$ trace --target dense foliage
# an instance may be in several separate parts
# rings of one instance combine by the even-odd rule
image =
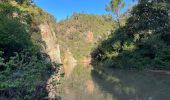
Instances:
[[[50,23],[48,24],[55,23],[55,21],[52,16],[44,12],[40,9],[33,5],[28,4],[26,5],[21,5],[15,2],[12,2],[12,4],[6,0],[0,4],[0,58],[0,99],[4,100],[8,99],[13,100],[35,100],[47,99],[48,94],[46,90],[46,83],[48,79],[53,72],[54,71],[52,67],[53,63],[49,62],[46,61],[47,55],[41,52],[41,46],[42,42],[41,38],[40,31],[38,28],[39,24],[45,22],[43,21],[47,21]],[[26,3],[26,0],[21,0]]]
[[[139,0],[139,3],[135,6],[133,8],[131,12],[131,14],[126,23],[125,26],[122,26],[109,36],[109,38],[102,42],[92,53],[92,57],[94,61],[95,64],[99,63],[103,65],[104,66],[108,66],[113,68],[142,69],[153,69],[170,70],[170,5],[169,0]]]
[[[0,4],[1,13],[4,13],[3,14],[3,15],[1,14],[0,17],[0,46],[2,51],[6,51],[4,52],[6,57],[7,57],[11,56],[13,52],[19,52],[23,50],[24,49],[29,49],[32,44],[31,39],[30,41],[30,36],[27,31],[28,30],[26,25],[22,23],[19,22],[21,21],[17,18],[9,17],[13,15],[9,15],[12,14],[15,10],[15,12],[19,12],[19,9],[16,8],[11,6],[8,4]]]

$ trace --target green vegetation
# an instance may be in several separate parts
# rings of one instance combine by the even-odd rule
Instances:
[[[72,52],[76,59],[82,59],[90,54],[90,52],[95,42],[95,44],[99,41],[100,41],[109,34],[111,30],[115,27],[111,16],[109,15],[97,16],[99,15],[94,15],[79,13],[75,13],[69,18],[58,23],[56,32],[57,40],[62,46],[64,49],[69,48],[71,52]],[[88,41],[87,36],[87,34],[90,32],[94,33],[93,34],[93,39],[92,43]]]
[[[106,9],[116,15],[119,25],[115,24],[116,22],[111,15],[104,15],[100,16],[91,14],[75,13],[70,17],[57,23],[54,17],[41,9],[34,5],[32,0],[1,0],[0,3],[0,71],[0,99],[7,100],[5,99],[20,100],[41,100],[48,99],[48,93],[46,89],[48,79],[54,74],[57,75],[59,66],[55,63],[50,61],[49,56],[43,51],[47,47],[42,39],[40,25],[45,24],[48,26],[56,32],[56,39],[61,48],[62,51],[69,49],[73,55],[78,61],[82,61],[86,58],[90,58],[90,52],[92,48],[96,48],[91,52],[92,63],[99,74],[111,71],[113,70],[100,70],[106,67],[125,69],[139,69],[137,70],[145,69],[166,70],[170,70],[170,4],[169,0],[138,0],[138,3],[131,10],[130,14],[126,16],[120,15],[120,9],[124,7],[124,2],[121,0],[111,0]],[[79,85],[85,82],[86,80],[91,79],[90,73],[91,69],[85,70],[85,68],[80,65],[74,71],[68,83],[75,86]],[[120,83],[119,79],[112,77],[115,75],[110,75],[106,73],[102,76],[108,81]],[[76,77],[79,81],[79,78],[84,77],[78,84],[75,84],[70,81]],[[59,84],[55,81],[53,85]]]
[[[111,0],[109,5],[106,5],[106,11],[110,12],[116,15],[116,17],[119,27],[121,26],[120,20],[121,16],[120,11],[123,7],[124,9],[125,3],[123,0]]]
[[[139,3],[132,8],[131,14],[127,21],[125,25],[119,28],[108,37],[108,39],[104,40],[92,53],[93,62],[94,66],[95,64],[100,65],[104,67],[120,68],[127,69],[151,69],[170,70],[170,38],[170,17],[169,13],[170,9],[170,2],[167,0],[156,0],[158,1],[150,0],[139,0]]]
[[[101,40],[109,34],[111,29],[113,29],[114,25],[111,16],[107,15],[100,16],[96,15],[80,14],[76,13],[68,19],[62,21],[56,24],[56,20],[52,16],[45,12],[41,9],[32,4],[31,5],[32,1],[28,0],[20,0],[16,2],[15,0],[10,1],[8,0],[3,0],[0,4],[0,12],[4,14],[0,16],[0,81],[1,79],[0,88],[0,97],[4,99],[14,99],[19,100],[26,99],[30,100],[31,99],[47,99],[46,83],[47,81],[53,73],[55,69],[51,68],[56,64],[46,61],[47,55],[43,53],[43,48],[46,47],[40,33],[39,25],[46,23],[56,32],[57,40],[61,46],[62,50],[69,48],[73,54],[78,60],[83,59],[89,55],[92,47],[99,41],[96,40]],[[91,42],[88,41],[87,35],[90,31],[93,33],[93,41]]]
[[[49,24],[55,23],[54,19],[48,13],[44,12],[39,8],[27,2],[27,0],[21,0],[23,1],[18,4],[14,0],[9,2],[8,1],[4,1],[0,3],[0,58],[0,81],[1,79],[0,86],[0,99],[4,100],[8,99],[13,100],[42,100],[47,99],[48,94],[46,88],[46,83],[50,76],[54,72],[54,68],[51,66],[54,66],[54,63],[45,61],[47,60],[45,59],[49,57],[46,54],[42,53],[41,45],[43,44],[41,38],[40,31],[38,27],[39,24],[43,23],[48,20]]]

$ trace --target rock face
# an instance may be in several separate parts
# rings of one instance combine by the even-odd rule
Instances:
[[[93,43],[94,35],[93,37],[93,32],[89,31],[88,33],[87,31],[86,39],[88,43]]]
[[[60,49],[59,44],[56,43],[56,38],[55,33],[51,26],[47,23],[42,23],[44,24],[40,24],[39,28],[41,31],[42,42],[43,40],[44,42],[44,50],[43,50],[48,56],[49,54],[49,57],[52,63],[53,62],[54,62],[58,64],[61,64]],[[56,69],[56,70],[52,76],[48,79],[46,89],[48,92],[48,98],[49,100],[53,100],[55,98],[59,95],[57,91],[58,85],[53,83],[56,82],[56,83],[60,81],[61,67],[58,69]]]
[[[63,62],[64,66],[63,65],[64,69],[65,75],[67,77],[69,77],[69,76],[73,70],[74,68],[77,64],[77,60],[75,60],[75,59],[69,50],[68,48],[66,51],[65,49]]]
[[[74,58],[70,51],[68,50],[70,49],[65,50],[64,53],[63,61],[61,61],[60,48],[59,44],[56,43],[56,38],[55,33],[52,27],[46,22],[47,23],[44,23],[39,25],[39,30],[40,28],[41,32],[42,41],[44,41],[44,50],[47,55],[49,55],[51,62],[59,63],[59,64],[63,63],[64,71],[67,78],[70,75],[77,63],[77,62]],[[55,98],[59,95],[57,90],[59,85],[53,83],[59,82],[60,81],[61,67],[60,68],[60,69],[55,71],[54,74],[48,79],[46,88],[48,92],[48,96],[49,100],[53,100]]]
[[[48,54],[51,59],[51,61],[57,63],[61,63],[60,52],[60,48],[58,44],[56,44],[56,38],[54,30],[50,27],[51,26],[47,24],[49,23],[43,23],[45,24],[41,24],[39,27],[41,31],[42,40],[45,42],[45,47],[44,48],[45,50],[44,51]]]

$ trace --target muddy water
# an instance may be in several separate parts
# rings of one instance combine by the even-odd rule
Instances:
[[[74,70],[69,77],[66,77],[62,80],[60,88],[60,95],[62,100],[170,100],[170,76],[168,75],[151,73],[147,72],[130,71],[120,70],[116,70],[112,71],[108,70],[106,71],[108,72],[110,71],[110,74],[103,77],[95,71],[91,67],[82,65],[77,65],[74,69]]]

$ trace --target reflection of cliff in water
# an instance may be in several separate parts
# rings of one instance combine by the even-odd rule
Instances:
[[[66,77],[60,82],[62,83],[59,89],[60,91],[60,95],[62,100],[169,100],[170,96],[170,86],[169,88],[170,80],[170,76],[154,73],[144,72],[140,71],[114,70],[107,69],[109,70],[105,70],[102,72],[107,72],[110,74],[105,75],[102,73],[100,74],[94,70],[91,66],[86,66],[83,64],[78,64],[73,70],[69,76],[70,77]]]
[[[91,71],[92,67],[90,66],[86,66],[83,64],[78,64],[74,69],[70,75],[69,77],[65,77],[65,79],[63,79],[61,83],[62,83],[59,89],[60,91],[60,95],[62,99],[63,100],[113,100],[111,95],[108,93],[102,93],[104,92],[100,90],[98,86],[94,81],[93,83],[93,80],[91,76]]]
[[[103,79],[100,74],[93,70],[91,73],[93,79],[95,83],[101,87],[101,90],[111,94],[115,100],[170,100],[170,86],[169,88],[170,80],[170,76],[164,75],[160,75],[151,73],[135,71],[116,70],[115,71],[111,70],[109,75],[105,75],[104,74]],[[109,72],[109,70],[106,71]]]
[[[70,49],[68,49],[64,51],[63,65],[65,76],[65,77],[69,77],[72,72],[74,68],[77,64],[77,60],[74,58],[72,54],[69,50]]]

